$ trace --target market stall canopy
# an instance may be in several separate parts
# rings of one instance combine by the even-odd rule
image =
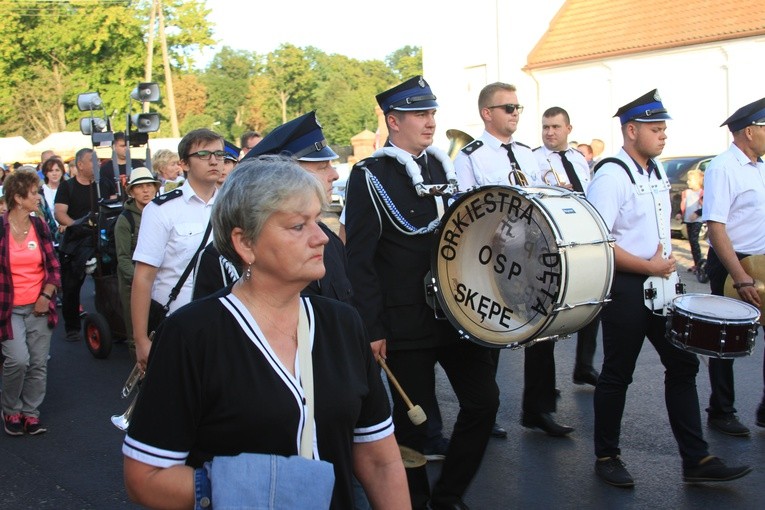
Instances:
[[[78,131],[67,131],[63,132],[52,133],[42,140],[28,148],[27,153],[27,162],[39,163],[39,158],[41,153],[46,150],[52,150],[65,161],[73,159],[77,151],[83,148],[91,148],[92,144],[91,137],[84,135]]]
[[[0,138],[0,162],[9,165],[16,162],[26,163],[32,161],[27,161],[26,155],[27,151],[33,145],[21,136]],[[37,157],[39,160],[39,152]]]

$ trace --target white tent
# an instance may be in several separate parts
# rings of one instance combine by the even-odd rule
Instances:
[[[30,162],[26,156],[27,151],[32,145],[24,138],[20,136],[15,136],[13,137],[0,138],[0,162],[7,164],[11,164],[18,161],[24,163]]]
[[[64,131],[64,132],[52,133],[41,141],[31,146],[27,151],[27,156],[32,158],[30,161],[37,163],[42,152],[46,150],[52,150],[65,161],[73,159],[77,151],[83,148],[88,148],[92,147],[91,137],[84,135],[79,131],[75,132]]]

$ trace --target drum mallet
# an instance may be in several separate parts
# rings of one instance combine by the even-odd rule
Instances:
[[[407,414],[411,422],[415,425],[419,425],[425,422],[427,418],[425,413],[419,405],[414,405],[408,397],[391,371],[382,357],[378,357],[378,362],[386,373],[389,380],[396,389],[407,406],[408,409]]]

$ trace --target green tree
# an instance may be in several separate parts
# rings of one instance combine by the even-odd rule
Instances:
[[[277,99],[281,112],[281,122],[283,123],[290,119],[303,114],[311,110],[312,93],[316,84],[314,69],[308,55],[303,49],[290,44],[283,44],[268,55],[265,73],[269,78],[273,93]]]
[[[411,46],[407,45],[393,52],[386,57],[386,63],[395,73],[399,80],[405,80],[414,76],[423,74],[422,51],[421,47]]]
[[[229,47],[224,47],[215,55],[201,81],[206,87],[208,91],[207,113],[213,116],[219,124],[216,129],[226,137],[231,139],[235,138],[237,132],[242,133],[243,129],[247,98],[250,88],[250,81],[258,69],[258,63],[257,56],[251,52],[239,50],[234,50]]]
[[[136,83],[143,81],[149,1],[96,3],[85,0],[74,0],[67,2],[43,2],[22,0],[17,2],[0,4],[0,31],[5,35],[0,47],[0,122],[0,135],[22,134],[32,141],[39,140],[51,132],[67,129],[78,129],[79,118],[86,115],[76,109],[77,94],[89,91],[99,91],[115,130],[122,129],[130,104],[128,96]],[[190,46],[191,35],[178,33],[176,43],[171,45],[172,51],[182,56],[184,45]],[[174,2],[182,7],[183,12],[202,3],[198,0]],[[193,20],[201,34],[210,24],[203,18]],[[194,39],[196,45],[210,44],[210,37]],[[191,26],[189,15],[176,18]],[[161,66],[161,59],[154,58],[155,65]],[[174,13],[170,5],[167,13]]]

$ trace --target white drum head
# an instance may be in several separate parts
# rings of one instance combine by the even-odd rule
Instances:
[[[566,286],[565,263],[557,243],[558,237],[544,208],[521,188],[505,186],[487,186],[462,195],[451,206],[443,218],[436,242],[432,265],[439,301],[447,317],[462,334],[479,343],[498,346],[527,341],[538,336],[552,318]],[[548,188],[545,193],[556,194],[555,188]]]
[[[719,322],[738,323],[745,323],[756,322],[761,314],[757,308],[743,301],[721,296],[704,294],[685,294],[674,299],[672,304],[674,308],[688,316]]]

